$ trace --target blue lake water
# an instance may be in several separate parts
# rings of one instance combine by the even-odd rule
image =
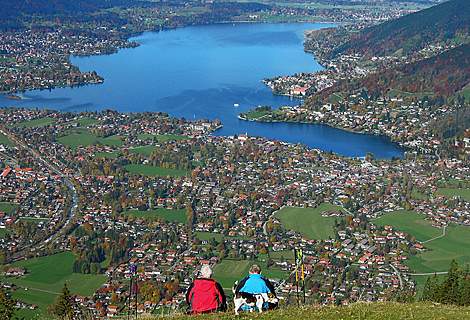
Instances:
[[[138,48],[120,50],[117,54],[86,57],[72,57],[72,63],[84,71],[95,71],[105,78],[105,83],[72,88],[60,88],[49,91],[28,91],[23,94],[24,100],[11,100],[0,95],[0,106],[11,106],[69,111],[114,109],[121,112],[163,111],[174,117],[190,119],[220,119],[225,126],[214,135],[230,135],[246,133],[287,142],[299,142],[308,146],[349,156],[365,156],[368,151],[381,158],[401,157],[404,150],[385,137],[350,133],[323,125],[282,123],[262,123],[242,121],[237,118],[238,114],[260,105],[269,105],[274,108],[283,105],[299,105],[301,101],[282,96],[276,96],[260,81],[265,78],[304,72],[314,72],[322,69],[312,55],[303,51],[303,31],[331,26],[327,24],[301,23],[271,24],[252,24],[223,24],[188,27],[154,33],[146,33],[133,39],[141,44]]]

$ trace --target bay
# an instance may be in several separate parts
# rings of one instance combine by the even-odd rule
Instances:
[[[10,100],[0,95],[0,105],[66,111],[97,110],[112,109],[123,112],[163,111],[174,117],[190,119],[220,119],[224,125],[215,135],[236,135],[245,133],[287,142],[299,143],[323,150],[354,157],[365,156],[368,151],[381,158],[401,157],[404,150],[385,137],[351,133],[324,125],[284,123],[262,123],[239,120],[238,114],[260,105],[269,105],[273,108],[298,105],[303,101],[283,96],[273,95],[271,90],[262,83],[261,79],[304,72],[314,72],[322,69],[312,54],[303,52],[303,31],[331,26],[330,24],[298,23],[267,24],[262,23],[244,23],[240,24],[222,24],[188,27],[154,33],[149,32],[132,39],[140,43],[140,47],[120,50],[117,54],[83,57],[72,57],[72,63],[84,71],[95,71],[106,79],[102,84],[68,88],[59,88],[49,91],[28,91],[22,94],[23,100]]]

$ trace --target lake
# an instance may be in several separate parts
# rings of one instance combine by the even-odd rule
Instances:
[[[163,111],[177,118],[221,120],[225,126],[214,135],[232,135],[246,133],[287,142],[300,142],[311,147],[355,157],[365,156],[368,151],[381,158],[402,157],[404,150],[385,137],[357,134],[335,129],[325,125],[282,123],[261,123],[238,120],[238,114],[260,105],[269,105],[273,108],[297,105],[303,102],[283,96],[275,96],[270,89],[260,81],[264,78],[307,72],[314,72],[322,69],[312,54],[303,51],[303,31],[333,26],[328,24],[298,23],[269,24],[263,23],[239,23],[188,27],[154,33],[149,32],[132,39],[140,43],[140,47],[120,50],[117,54],[85,57],[72,57],[72,63],[84,71],[95,71],[106,80],[101,84],[41,91],[37,90],[24,92],[22,100],[11,100],[0,95],[0,106],[10,106],[71,111],[114,109],[121,112]]]

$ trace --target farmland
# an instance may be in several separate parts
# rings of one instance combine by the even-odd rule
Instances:
[[[21,289],[13,291],[12,297],[23,301],[30,304],[34,304],[38,306],[40,310],[22,310],[22,315],[29,318],[38,313],[45,317],[45,311],[48,305],[52,304],[57,296],[61,293],[64,283],[66,283],[71,293],[87,296],[93,294],[97,287],[106,281],[107,277],[102,275],[95,275],[73,274],[72,267],[73,261],[77,258],[74,254],[67,252],[51,256],[20,261],[12,264],[11,267],[25,267],[28,271],[28,275],[19,278],[1,277],[2,281],[6,281],[22,287],[27,287],[28,290]]]

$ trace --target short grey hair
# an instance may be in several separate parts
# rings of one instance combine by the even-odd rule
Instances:
[[[201,268],[200,272],[202,277],[206,278],[210,278],[211,277],[213,272],[211,266],[207,264],[204,264]]]

